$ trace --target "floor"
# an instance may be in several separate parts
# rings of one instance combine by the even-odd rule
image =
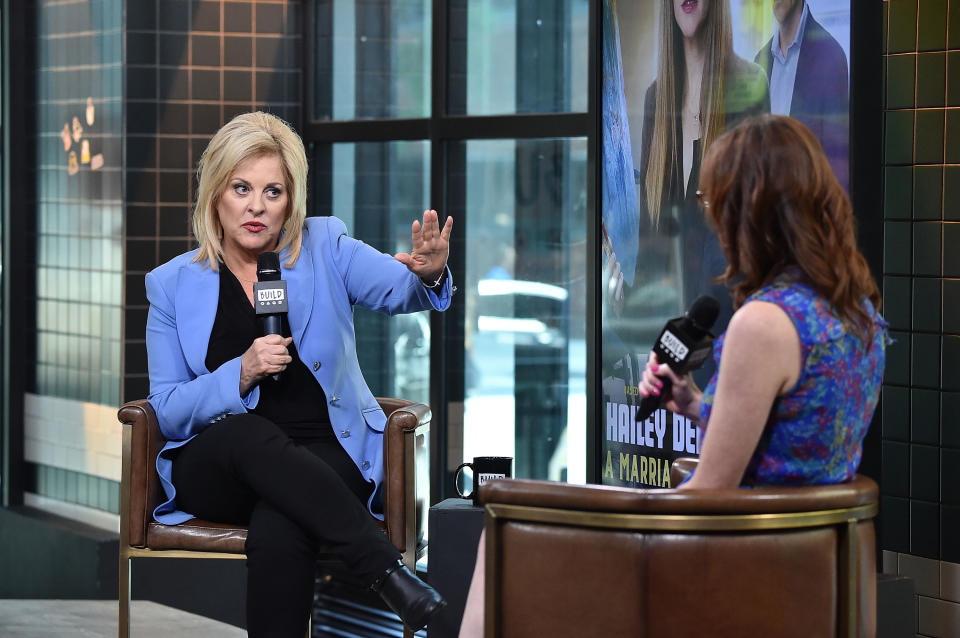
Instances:
[[[4,638],[42,638],[55,637],[116,638],[118,631],[117,619],[118,602],[109,600],[23,600],[7,599],[0,601],[0,635]],[[131,638],[169,638],[173,636],[202,636],[206,638],[243,638],[247,633],[236,627],[149,601],[134,600],[131,609]]]

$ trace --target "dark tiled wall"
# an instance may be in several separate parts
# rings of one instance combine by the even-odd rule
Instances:
[[[883,549],[960,563],[960,202],[960,0],[892,0],[884,2],[885,34],[884,272],[883,289],[886,316],[896,342],[889,348],[883,397],[881,540]]]
[[[150,269],[195,246],[190,231],[196,164],[211,135],[234,115],[252,110],[267,110],[298,126],[300,110],[301,60],[303,5],[297,0],[257,0],[242,2],[218,0],[127,0],[125,102],[127,115],[125,216],[124,391],[124,401],[147,396],[148,388],[144,332],[147,310],[143,278]]]
[[[36,266],[36,360],[31,362],[35,376],[27,389],[40,395],[116,405],[120,397],[121,362],[122,200],[121,18],[123,0],[92,0],[85,2],[47,1],[36,2],[36,188],[35,252]]]

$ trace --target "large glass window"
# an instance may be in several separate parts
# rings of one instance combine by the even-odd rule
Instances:
[[[450,113],[475,115],[587,111],[588,15],[588,0],[456,0],[450,3],[452,40],[451,46],[448,106]]]
[[[374,393],[426,402],[432,409],[431,489],[434,501],[454,494],[453,471],[461,461],[487,454],[514,456],[516,476],[582,482],[588,480],[587,330],[594,308],[587,303],[588,155],[590,128],[588,109],[590,0],[322,0],[310,5],[312,34],[305,141],[311,144],[313,156],[312,214],[341,216],[353,235],[386,252],[406,250],[412,220],[428,207],[455,218],[450,261],[456,292],[449,312],[389,318],[357,309],[355,319],[361,367]]]
[[[429,143],[421,141],[398,142],[342,143],[317,146],[314,154],[317,190],[324,193],[318,212],[337,216],[344,221],[351,235],[386,253],[408,252],[411,248],[411,224],[429,205]],[[430,322],[429,311],[390,317],[358,307],[354,314],[359,361],[371,391],[378,396],[392,396],[429,404],[430,342]]]
[[[476,455],[513,455],[515,476],[584,482],[586,477],[585,325],[586,321],[586,139],[525,139],[521,140],[475,140],[459,143],[451,153],[452,161],[464,161],[463,179],[451,181],[451,198],[457,199],[460,186],[465,202],[466,265],[459,303],[465,304],[465,354],[463,436],[463,459],[469,460]]]
[[[430,45],[431,23],[430,0],[394,0],[390,2],[357,2],[349,0],[319,0],[314,9],[315,48],[313,82],[313,120],[345,120],[379,118],[414,118],[428,116],[430,107]]]

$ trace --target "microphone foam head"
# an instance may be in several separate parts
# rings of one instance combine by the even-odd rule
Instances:
[[[702,295],[693,302],[688,311],[687,315],[696,327],[706,332],[710,331],[717,319],[720,310],[719,303],[715,298],[709,295]]]
[[[264,252],[258,255],[257,272],[258,281],[277,281],[281,279],[281,272],[278,252]]]

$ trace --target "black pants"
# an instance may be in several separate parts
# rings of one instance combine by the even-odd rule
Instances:
[[[217,522],[249,525],[246,545],[248,576],[246,612],[249,636],[304,637],[313,597],[315,560],[320,546],[339,553],[352,571],[364,582],[372,582],[401,556],[374,522],[365,505],[370,487],[334,438],[298,445],[272,422],[253,414],[235,415],[211,426],[179,450],[173,461],[173,478],[178,508],[204,519]]]

